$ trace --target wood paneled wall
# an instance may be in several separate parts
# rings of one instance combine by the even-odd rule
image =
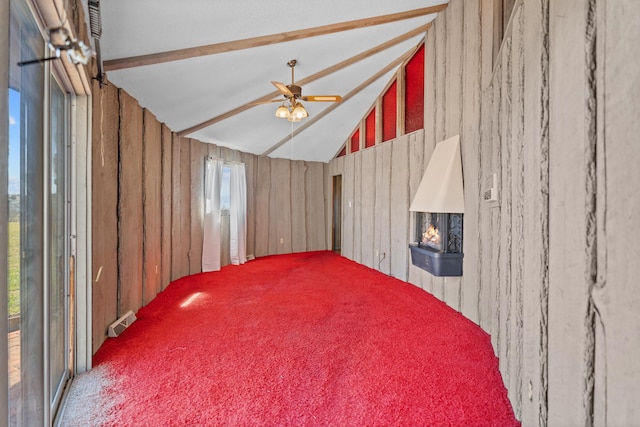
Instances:
[[[162,196],[161,192],[162,176],[162,126],[148,110],[143,110],[143,157],[142,161],[143,177],[143,249],[143,280],[142,305],[145,305],[153,299],[157,293],[162,290],[162,211]]]
[[[119,131],[118,194],[117,215],[118,227],[117,231],[118,239],[118,300],[118,317],[130,310],[136,311],[142,306],[143,280],[143,207],[144,187],[143,164],[143,110],[138,106],[137,101],[124,91],[119,91],[120,120]]]
[[[640,3],[632,0],[607,1],[601,0],[584,1],[578,9],[573,1],[549,1],[549,38],[555,42],[548,45],[549,96],[548,100],[549,142],[548,158],[549,186],[548,354],[548,416],[555,424],[632,425],[640,421],[640,369],[637,361],[640,355],[640,317],[638,313],[640,290],[638,285],[640,242],[635,237],[640,230],[640,169],[637,165],[640,158],[639,135],[640,63],[638,59],[640,40]]]
[[[408,209],[410,203],[411,191],[417,190],[425,166],[419,160],[423,158],[424,142],[424,132],[422,130],[336,159],[329,164],[327,174],[325,187],[329,189],[334,175],[342,175],[342,255],[369,267],[406,281],[410,276],[408,252],[410,215]],[[331,208],[328,202],[328,213]]]
[[[108,325],[118,318],[118,162],[120,113],[118,95],[118,89],[110,85],[100,90],[98,83],[94,81],[93,102],[92,155],[92,298],[92,326],[93,336],[92,340],[94,353],[104,341]]]
[[[343,178],[343,256],[422,287],[478,324],[490,334],[510,400],[523,425],[631,425],[640,418],[640,372],[635,361],[640,355],[639,315],[640,289],[636,284],[639,271],[640,240],[633,238],[640,230],[640,169],[636,164],[640,156],[639,134],[640,64],[638,60],[640,3],[633,1],[516,1],[499,53],[494,50],[493,0],[472,1],[451,0],[446,10],[438,15],[425,40],[425,131],[335,159],[329,164],[327,182],[340,173]],[[463,278],[437,278],[408,264],[407,249],[412,222],[407,209],[436,143],[458,133],[461,137],[465,200]],[[487,180],[494,172],[498,178],[499,203],[483,202],[480,196]]]
[[[326,237],[326,215],[325,164],[261,157],[177,136],[150,112],[140,107],[133,97],[112,85],[101,88],[95,83],[93,89],[93,186],[92,190],[93,348],[94,353],[105,340],[108,326],[128,310],[136,311],[147,304],[174,279],[201,272],[204,181],[205,157],[211,156],[245,164],[247,183],[247,254],[258,257],[274,254],[328,249]],[[222,250],[222,265],[230,263],[228,243]],[[228,236],[228,215],[223,217],[223,238]]]

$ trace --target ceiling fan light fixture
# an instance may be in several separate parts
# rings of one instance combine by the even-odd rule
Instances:
[[[291,69],[291,85],[286,85],[276,81],[270,81],[286,99],[276,111],[275,116],[281,118],[286,118],[291,122],[299,122],[304,118],[309,117],[309,113],[299,100],[314,102],[338,102],[342,101],[342,97],[337,95],[324,95],[302,96],[302,88],[295,84],[294,72],[294,68],[298,61],[294,59],[286,63]],[[279,102],[275,100],[270,102]]]
[[[279,118],[290,118],[291,116],[290,110],[283,104],[281,104],[277,109],[275,113],[275,116]]]
[[[291,114],[293,117],[301,119],[309,116],[308,112],[300,102],[296,102],[292,111]]]

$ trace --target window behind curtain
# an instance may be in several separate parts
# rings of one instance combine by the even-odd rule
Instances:
[[[223,166],[222,175],[221,189],[220,196],[220,202],[221,210],[230,210],[230,166]]]

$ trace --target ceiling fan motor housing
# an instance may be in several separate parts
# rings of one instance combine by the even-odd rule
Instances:
[[[287,87],[291,92],[294,96],[296,98],[302,97],[301,96],[302,90],[300,86],[293,84],[289,84],[291,85],[286,85]]]

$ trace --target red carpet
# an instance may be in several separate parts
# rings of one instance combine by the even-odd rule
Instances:
[[[109,372],[99,392],[81,405],[103,405],[93,413],[92,424],[124,426],[209,425],[320,425],[343,426],[366,425],[400,425],[517,426],[487,334],[467,319],[418,288],[376,272],[328,251],[259,258],[244,265],[224,267],[221,272],[195,275],[174,282],[150,304],[138,312],[138,320],[118,338],[108,340],[94,357],[96,372]]]

